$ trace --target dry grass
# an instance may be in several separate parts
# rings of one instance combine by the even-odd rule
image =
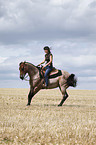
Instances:
[[[61,97],[61,93],[57,90],[41,90],[34,98],[32,103],[30,107],[26,107],[27,101],[27,95],[29,90],[27,89],[0,89],[0,144],[5,145],[5,144],[12,145],[24,145],[22,144],[29,145],[48,145],[95,145],[96,143],[96,91],[74,90],[68,90],[68,92],[70,96],[65,103],[65,105],[61,107],[57,107],[57,106],[60,101]]]

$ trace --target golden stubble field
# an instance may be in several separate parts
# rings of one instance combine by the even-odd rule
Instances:
[[[26,107],[27,101],[27,95],[29,91],[28,89],[0,89],[0,144],[4,145],[8,144],[9,145],[24,145],[22,144],[29,145],[96,145],[96,91],[88,90],[68,90],[69,96],[69,97],[65,103],[61,108],[57,106],[60,101],[61,97],[61,93],[58,89],[52,90],[41,90],[34,98],[32,103],[30,107]]]

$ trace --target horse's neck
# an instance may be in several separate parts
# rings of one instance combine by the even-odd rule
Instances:
[[[30,77],[34,77],[38,72],[38,71],[37,67],[31,64],[28,64],[28,73]]]
[[[37,67],[31,64],[29,65],[28,66],[28,72],[30,79],[30,87],[31,89],[35,88],[35,87],[38,83],[40,80],[39,71]]]

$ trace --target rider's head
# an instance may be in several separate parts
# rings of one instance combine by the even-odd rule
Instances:
[[[46,52],[46,49],[49,54],[50,52],[50,48],[47,46],[45,46],[44,49]]]

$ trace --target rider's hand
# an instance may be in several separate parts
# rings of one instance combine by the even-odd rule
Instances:
[[[41,65],[39,64],[38,64],[37,67]]]
[[[44,67],[43,65],[42,69],[46,68]]]

